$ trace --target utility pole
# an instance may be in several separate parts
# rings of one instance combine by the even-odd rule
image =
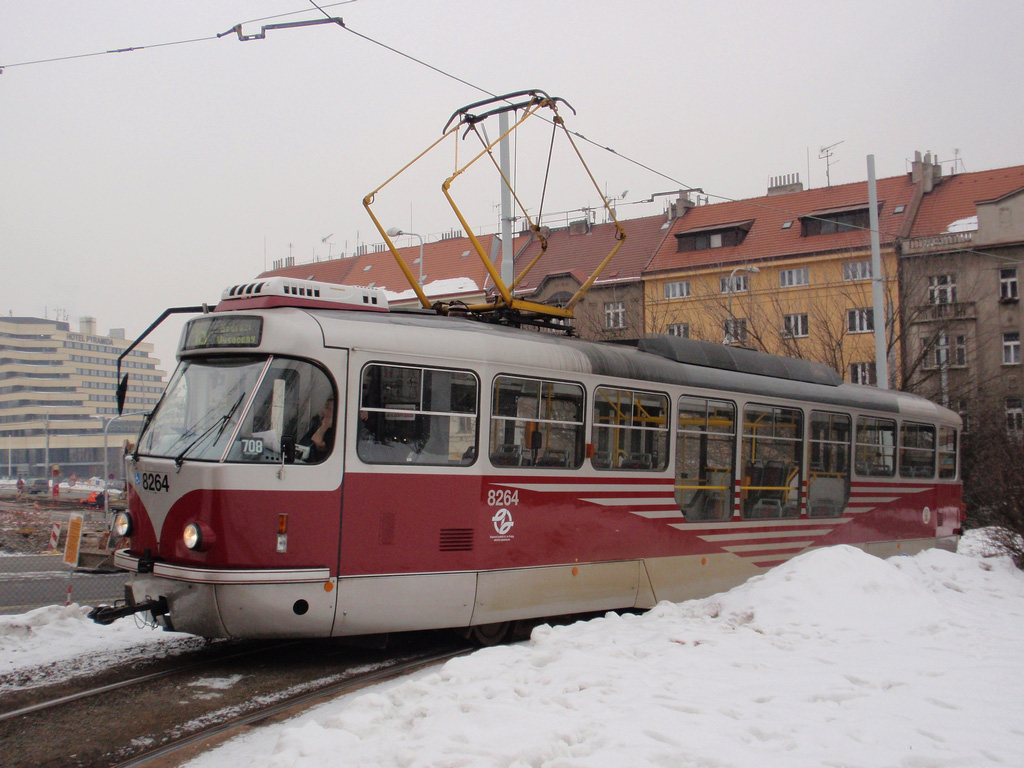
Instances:
[[[512,239],[512,212],[511,191],[505,180],[511,180],[510,171],[509,138],[507,134],[509,129],[509,121],[508,112],[502,112],[498,114],[499,122],[499,130],[502,135],[499,145],[499,161],[502,177],[500,194],[501,212],[501,230],[502,250],[501,277],[506,286],[511,286],[515,279],[514,274]]]
[[[874,331],[876,363],[876,386],[885,389],[889,388],[888,361],[885,335],[886,323],[886,316],[884,304],[883,277],[881,268],[877,194],[874,155],[867,155],[868,188],[869,198],[869,217],[871,252]]]

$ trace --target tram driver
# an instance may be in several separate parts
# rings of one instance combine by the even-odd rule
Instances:
[[[309,430],[299,443],[304,446],[309,446],[309,450],[304,462],[311,463],[316,463],[321,461],[329,455],[333,446],[335,432],[334,427],[334,398],[331,394],[324,403]]]

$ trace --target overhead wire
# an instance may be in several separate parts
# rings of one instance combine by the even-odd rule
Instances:
[[[12,64],[0,64],[0,75],[5,69],[26,66],[50,63],[115,54],[134,52],[144,50],[216,40],[224,34],[213,35],[151,44],[137,45],[99,51],[11,63]],[[309,13],[308,9],[294,11],[242,21],[238,26],[300,14]],[[342,0],[334,3],[318,6],[318,9],[325,13],[324,9],[353,3],[358,0]]]
[[[735,203],[743,202],[751,207],[789,214],[797,218],[819,218],[812,215],[802,214],[779,207],[712,193],[681,181],[666,173],[620,152],[609,146],[601,144],[577,131],[566,128],[569,133],[590,145],[614,155],[628,163],[676,185],[684,192],[699,191],[708,198]],[[221,33],[208,36],[62,56],[0,65],[0,74],[9,68],[49,63],[116,54],[216,40],[228,33]],[[353,29],[348,24],[340,24],[341,28],[357,37],[413,62],[447,78],[494,98],[497,94],[441,68]],[[235,29],[243,25],[307,13],[309,8],[242,21]],[[327,18],[331,18],[326,9],[354,3],[358,0],[347,0],[326,4],[318,4],[313,0],[309,0],[310,4]],[[966,252],[986,256],[996,255],[969,249],[960,249]],[[870,231],[870,227],[848,226],[848,228]],[[896,237],[897,233],[880,231],[879,234]]]

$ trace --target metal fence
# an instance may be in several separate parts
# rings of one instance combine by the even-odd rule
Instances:
[[[72,503],[3,494],[0,498],[0,614],[20,614],[42,606],[75,603],[84,605],[107,604],[123,597],[127,573],[112,570],[111,558],[104,553],[106,522],[103,510],[90,510]],[[85,521],[81,555],[73,565],[64,562],[64,549],[67,539],[70,518],[74,513],[82,514]]]

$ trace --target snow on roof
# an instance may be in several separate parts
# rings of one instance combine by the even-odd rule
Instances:
[[[977,231],[978,227],[978,216],[974,215],[959,219],[949,224],[946,230],[949,233],[973,231]]]
[[[456,277],[458,278],[443,279],[426,283],[423,287],[424,293],[428,296],[446,296],[463,293],[470,293],[480,291],[479,287],[473,279],[466,277]],[[394,302],[413,299],[417,296],[412,288],[399,292],[385,291],[389,302]]]

